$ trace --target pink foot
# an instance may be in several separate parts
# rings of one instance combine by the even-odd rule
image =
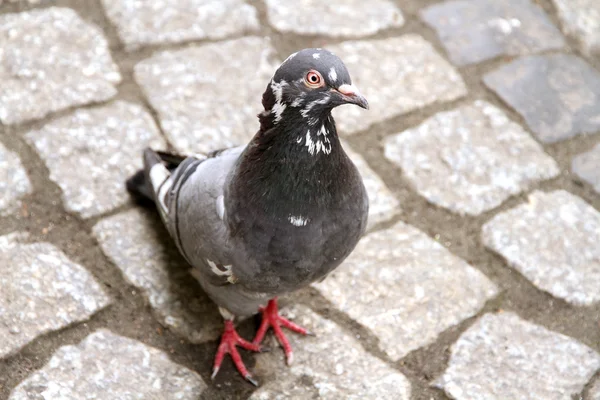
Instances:
[[[285,352],[287,364],[291,365],[293,361],[293,351],[289,342],[286,336],[282,331],[281,326],[285,327],[295,332],[305,335],[314,335],[304,328],[279,315],[277,301],[277,297],[268,302],[267,307],[261,307],[260,310],[262,313],[262,319],[261,324],[252,343],[255,345],[259,345],[262,341],[269,327],[272,327],[276,337]]]
[[[240,337],[236,331],[232,320],[225,320],[224,332],[215,357],[211,379],[214,379],[220,368],[225,355],[230,354],[235,366],[241,375],[248,381],[254,385],[258,386],[257,382],[248,371],[243,362],[237,348],[239,346],[245,349],[257,352],[261,351],[260,345],[249,342]]]

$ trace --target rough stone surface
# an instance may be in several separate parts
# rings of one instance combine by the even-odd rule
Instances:
[[[596,192],[600,193],[600,144],[598,144],[590,151],[577,155],[572,162],[572,172],[583,180],[592,185]]]
[[[173,399],[190,400],[197,399],[207,386],[200,377],[194,372],[169,360],[168,356],[161,351],[134,340],[117,335],[105,329],[101,329],[90,335],[79,344],[60,347],[45,366],[37,371],[16,387],[8,400],[57,399],[69,400],[90,399],[106,400],[121,399]]]
[[[129,197],[124,188],[124,181],[142,166],[142,150],[148,146],[160,149],[166,146],[150,115],[141,107],[133,104],[117,101],[106,106],[90,109],[80,109],[69,115],[49,123],[38,131],[32,131],[26,134],[26,139],[33,144],[50,171],[50,178],[60,186],[63,192],[63,200],[67,209],[87,218],[105,212],[125,203]]]
[[[337,108],[334,112],[338,126],[343,133],[351,134],[365,129],[374,123],[381,122],[391,117],[397,116],[434,103],[453,100],[464,96],[467,92],[464,82],[456,70],[434,50],[431,44],[418,35],[410,34],[399,37],[368,41],[348,41],[328,48],[341,58],[347,66],[354,83],[368,100],[370,109],[364,110],[354,106],[345,106]]]
[[[507,198],[524,190],[532,183],[557,176],[560,171],[555,161],[545,154],[541,146],[534,140],[516,123],[512,121],[499,109],[484,101],[477,101],[470,105],[446,112],[440,112],[417,127],[385,139],[385,157],[401,167],[403,172],[419,193],[432,203],[461,214],[476,215],[500,205]]]
[[[565,32],[573,37],[579,42],[579,46],[583,53],[588,55],[600,52],[600,3],[595,0],[552,0],[557,10],[559,18]]]
[[[600,73],[583,60],[573,55],[558,54],[542,56],[528,56],[520,58],[485,75],[484,82],[523,117],[530,128],[543,142],[550,143],[566,139],[584,133],[592,133],[600,131]]]
[[[505,0],[500,2],[495,0],[485,0],[474,2],[466,0],[444,2],[431,6],[421,11],[421,18],[436,31],[448,53],[452,62],[458,65],[472,64],[502,56],[512,56],[532,53],[565,47],[565,42],[560,32],[553,24],[541,8],[528,0]]]
[[[0,237],[0,301],[0,358],[14,353],[40,335],[63,328],[75,322],[86,320],[93,314],[109,304],[110,300],[90,274],[81,266],[69,260],[64,253],[49,243],[26,243],[27,237],[26,233],[15,233]]]
[[[363,238],[349,258],[324,281],[315,285],[319,291],[339,309],[371,330],[379,339],[380,348],[394,360],[398,360],[413,350],[433,342],[442,331],[476,314],[486,301],[497,293],[496,286],[481,273],[420,231],[413,227],[400,222],[389,229],[372,233]]]
[[[208,38],[213,39],[223,38],[231,35],[258,30],[259,26],[256,9],[240,0],[180,0],[176,2],[165,0],[155,0],[148,2],[133,0],[102,0],[108,17],[117,28],[120,37],[128,49],[133,49],[147,45],[161,45]]]
[[[342,399],[357,400],[361,399],[406,400],[410,398],[410,383],[402,374],[388,367],[385,363],[365,352],[358,341],[346,333],[336,324],[317,315],[304,306],[293,306],[282,313],[316,334],[316,337],[303,337],[292,334],[288,336],[294,351],[294,362],[290,368],[282,367],[285,362],[280,348],[274,347],[274,351],[257,355],[255,369],[258,375],[265,376],[276,371],[249,399],[256,400],[299,399]]]
[[[600,365],[600,355],[576,340],[521,319],[515,314],[506,312],[498,314],[486,314],[465,332],[451,348],[451,355],[448,368],[436,383],[440,387],[452,398],[459,400],[484,399],[528,399],[551,400],[570,400],[572,395],[579,393]]]
[[[375,0],[367,2],[360,0],[332,0],[328,1],[310,0],[303,0],[299,3],[285,0],[266,0],[268,18],[271,25],[281,32],[291,32],[308,35],[347,36],[354,37],[370,35],[387,28],[403,26],[404,19],[400,10],[389,0]]]
[[[600,246],[600,213],[580,198],[562,190],[547,193],[536,191],[529,196],[529,202],[497,215],[482,227],[482,238],[484,245],[503,256],[511,266],[518,270],[537,287],[576,305],[589,305],[600,300]]]
[[[376,173],[372,171],[364,159],[344,142],[343,146],[346,153],[355,164],[361,175],[369,197],[368,229],[379,223],[390,219],[400,211],[399,202]]]
[[[181,50],[163,52],[141,62],[135,66],[135,78],[142,87],[154,109],[158,112],[161,125],[174,146],[181,152],[206,152],[247,142],[258,131],[259,124],[256,115],[262,110],[261,97],[278,64],[273,61],[274,53],[268,39],[249,37],[240,39]]]
[[[142,289],[161,323],[194,343],[198,343],[218,338],[222,329],[222,321],[216,307],[207,297],[188,271],[189,267],[184,261],[167,252],[167,245],[176,252],[175,245],[171,242],[167,232],[152,225],[147,215],[137,209],[135,209],[103,219],[93,227],[93,232],[104,252],[123,273],[126,279],[132,284]]]
[[[107,43],[100,30],[95,26],[85,22],[72,9],[51,7],[22,13],[0,15],[0,122],[9,125],[43,117],[48,114],[69,107],[107,100],[116,94],[115,85],[121,81],[121,76],[110,55]]]
[[[25,170],[20,160],[16,154],[10,151],[0,144],[0,216],[7,214],[18,208],[21,204],[19,199],[24,196],[31,193],[32,187]]]
[[[600,377],[598,380],[597,378],[595,383],[591,388],[588,394],[588,398],[586,399],[593,400],[600,400]]]

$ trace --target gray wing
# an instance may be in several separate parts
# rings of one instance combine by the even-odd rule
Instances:
[[[230,172],[246,146],[241,146],[213,153],[206,157],[188,157],[171,173],[162,162],[150,162],[146,156],[146,164],[157,207],[164,223],[182,254],[193,267],[193,275],[204,285],[221,286],[231,284],[236,280],[231,261],[231,249],[228,242],[229,233],[224,222],[225,211],[223,197],[224,188]]]

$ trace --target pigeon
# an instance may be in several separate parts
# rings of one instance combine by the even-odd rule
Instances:
[[[347,68],[337,56],[325,49],[309,48],[290,55],[275,72],[262,97],[263,110],[258,116],[260,128],[247,145],[214,151],[206,155],[184,156],[146,149],[143,153],[144,167],[126,182],[127,189],[136,199],[152,202],[181,254],[191,266],[191,273],[218,308],[224,320],[224,330],[214,361],[212,379],[217,375],[225,355],[229,353],[240,374],[251,383],[258,384],[241,359],[237,347],[256,352],[265,350],[261,345],[266,332],[271,328],[284,351],[288,365],[293,362],[293,351],[282,327],[303,335],[312,334],[306,329],[279,315],[277,298],[323,279],[349,256],[366,230],[368,210],[368,198],[360,173],[342,148],[331,112],[337,105],[352,104],[367,109],[367,100],[352,83]],[[250,342],[239,336],[233,323],[235,316],[249,316],[261,312],[262,320],[254,339]]]

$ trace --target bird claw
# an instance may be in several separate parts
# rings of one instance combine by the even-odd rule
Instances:
[[[211,376],[211,380],[214,380],[219,371],[225,355],[229,353],[235,366],[239,373],[249,382],[258,387],[257,381],[253,379],[245,366],[237,349],[237,346],[241,347],[247,350],[258,352],[263,351],[262,347],[256,344],[250,343],[239,336],[236,331],[232,320],[225,320],[225,327],[217,353],[215,357],[213,369]]]
[[[261,307],[262,317],[261,324],[252,343],[258,345],[261,343],[269,327],[272,328],[278,341],[283,349],[286,356],[286,361],[287,365],[291,365],[294,359],[291,345],[285,334],[283,332],[282,327],[288,328],[292,331],[305,335],[315,336],[313,333],[298,325],[279,315],[277,302],[277,298],[270,300],[266,307]]]

